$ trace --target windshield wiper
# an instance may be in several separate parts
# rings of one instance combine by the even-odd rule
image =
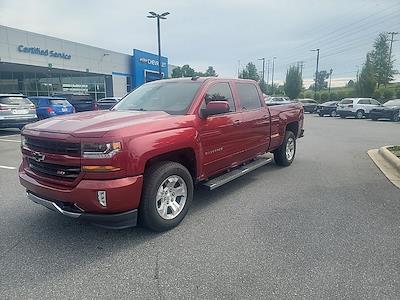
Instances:
[[[127,110],[140,111],[146,111],[146,109],[142,108],[132,108]]]

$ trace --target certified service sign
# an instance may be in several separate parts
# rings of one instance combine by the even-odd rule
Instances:
[[[58,58],[67,59],[67,60],[71,59],[71,55],[63,52],[59,52],[52,50],[46,49],[42,49],[38,47],[27,47],[23,45],[19,45],[17,48],[19,52],[32,54],[37,55],[54,57]]]

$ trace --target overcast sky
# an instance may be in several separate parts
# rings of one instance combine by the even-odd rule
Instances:
[[[261,72],[261,62],[256,59],[263,57],[270,59],[276,55],[275,80],[282,81],[289,65],[298,61],[304,61],[304,76],[305,80],[312,78],[315,71],[315,53],[309,50],[316,48],[321,48],[320,70],[333,69],[333,85],[340,84],[344,79],[355,78],[357,70],[363,63],[366,52],[371,49],[373,41],[379,32],[388,31],[400,31],[400,0],[337,0],[333,1],[321,0],[281,0],[277,1],[248,0],[244,1],[226,0],[204,0],[200,1],[170,0],[123,1],[115,0],[78,1],[74,0],[64,1],[50,0],[30,1],[0,0],[0,24],[125,53],[131,54],[133,48],[153,52],[157,52],[156,20],[145,18],[148,11],[162,12],[167,11],[171,13],[167,20],[162,21],[162,52],[173,65],[189,64],[199,71],[204,71],[211,64],[221,76],[237,76],[238,60],[243,65],[252,60]],[[393,43],[396,69],[400,69],[400,41]]]

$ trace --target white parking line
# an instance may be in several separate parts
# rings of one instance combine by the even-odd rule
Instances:
[[[3,139],[0,138],[0,142],[8,142],[21,143],[21,141],[17,140]]]
[[[13,167],[0,165],[0,169],[2,169],[15,170],[16,168],[17,167]]]

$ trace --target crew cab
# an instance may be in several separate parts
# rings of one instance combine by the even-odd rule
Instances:
[[[52,210],[69,217],[88,220],[95,224],[110,228],[123,228],[135,226],[138,221],[144,226],[156,231],[168,230],[179,224],[185,216],[193,199],[194,185],[201,185],[211,190],[270,162],[271,158],[264,156],[268,152],[272,152],[276,163],[287,167],[293,162],[296,151],[296,140],[303,135],[304,110],[300,103],[267,107],[257,83],[249,80],[210,78],[196,78],[160,80],[145,84],[123,98],[115,107],[107,111],[94,111],[55,117],[26,126],[22,132],[21,146],[23,158],[19,171],[20,182],[26,189],[28,198]]]

